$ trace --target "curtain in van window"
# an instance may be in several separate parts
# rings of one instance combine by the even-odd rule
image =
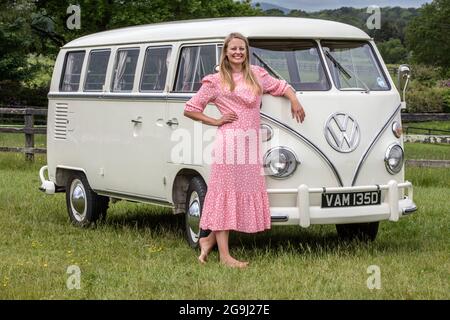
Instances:
[[[216,45],[203,45],[205,46],[193,47],[186,47],[182,49],[175,88],[176,91],[187,92],[195,92],[201,87],[201,81],[203,77],[214,72],[214,68],[216,64]]]
[[[166,69],[168,69],[170,61],[170,57],[172,49],[171,48],[167,51],[166,60]]]
[[[149,47],[146,51],[142,76],[140,90],[145,91],[163,91],[166,81],[167,73],[171,51],[171,48],[167,47],[157,47],[153,48]]]
[[[191,54],[192,48],[186,48],[183,52],[182,60],[184,64],[183,73],[183,77],[182,81],[183,85],[182,87],[182,91],[191,91],[191,81],[190,77],[192,76],[192,72],[191,70],[193,65],[191,61]],[[197,50],[199,49],[197,48],[193,48]]]
[[[66,72],[65,72],[63,84],[62,91],[74,91],[72,88],[72,84],[71,82],[74,64],[75,60],[75,56],[73,54],[69,54],[67,57],[66,68]]]
[[[68,52],[65,59],[63,71],[61,78],[60,89],[61,91],[70,92],[78,91],[80,80],[81,71],[84,59],[85,53],[84,51],[76,51],[72,52]]]
[[[118,52],[117,65],[116,71],[115,73],[113,89],[114,91],[118,91],[122,90],[122,83],[125,70],[127,57],[128,55],[128,51],[123,50]]]

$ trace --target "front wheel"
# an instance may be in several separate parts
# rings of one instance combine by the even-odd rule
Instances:
[[[79,173],[75,173],[68,179],[66,187],[66,202],[69,218],[73,224],[82,227],[88,226],[100,219],[105,217],[108,207],[109,201],[109,197],[100,196],[93,191],[89,185],[87,179],[83,173]]]
[[[206,195],[207,187],[205,183],[201,177],[194,177],[190,181],[186,197],[185,222],[185,231],[187,240],[189,244],[192,248],[197,248],[198,244],[200,229],[200,219],[204,201]]]
[[[346,240],[353,240],[355,239],[361,241],[374,241],[377,235],[379,226],[379,222],[371,222],[369,223],[342,224],[336,224],[336,228],[339,238]]]

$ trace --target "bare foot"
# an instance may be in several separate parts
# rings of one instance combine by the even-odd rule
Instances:
[[[220,261],[223,265],[233,268],[245,268],[248,266],[249,262],[246,262],[237,260],[230,256],[230,257],[225,258],[221,258]]]
[[[215,238],[210,236],[202,238],[199,239],[199,244],[201,251],[200,255],[198,259],[201,264],[205,264],[207,261],[208,256],[214,247],[215,243]]]

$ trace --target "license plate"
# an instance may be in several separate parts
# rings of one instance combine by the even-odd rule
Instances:
[[[322,208],[337,207],[366,206],[369,205],[377,205],[381,203],[381,190],[375,191],[359,192],[337,193],[322,193],[322,201],[321,206]]]

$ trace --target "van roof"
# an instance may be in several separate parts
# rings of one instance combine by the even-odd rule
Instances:
[[[250,38],[298,38],[321,39],[371,39],[362,29],[346,24],[327,20],[287,17],[236,17],[234,18],[221,18],[179,21],[144,25],[123,28],[101,32],[81,37],[66,44],[63,48],[87,47],[120,44],[185,40],[194,39],[225,38],[230,32],[239,32]]]

